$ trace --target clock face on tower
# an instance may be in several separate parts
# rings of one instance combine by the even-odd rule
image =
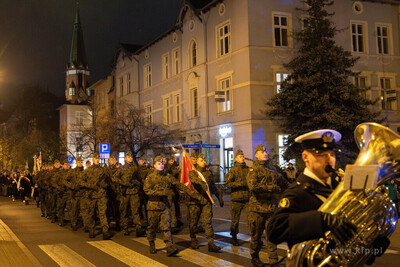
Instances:
[[[85,97],[84,94],[85,93],[81,90],[80,89],[78,96],[80,97],[78,98],[82,98],[81,99]]]

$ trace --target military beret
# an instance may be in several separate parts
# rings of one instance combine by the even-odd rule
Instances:
[[[236,157],[239,155],[244,155],[243,151],[239,149],[239,150],[236,151],[235,156]]]
[[[335,130],[327,129],[321,129],[323,130],[318,130],[306,133],[296,138],[294,142],[301,143],[304,150],[311,150],[317,153],[332,150],[337,150],[337,146],[336,142],[341,141],[341,134]]]
[[[147,161],[146,160],[143,156],[142,156],[138,158],[140,159],[139,160]]]
[[[127,151],[125,154],[126,157],[132,157],[132,155],[131,151]]]
[[[93,158],[99,158],[100,156],[98,152],[94,152],[96,153],[93,153]]]
[[[69,161],[66,159],[64,159],[63,162],[63,164],[69,164]]]
[[[79,156],[76,160],[76,162],[83,162],[83,159],[80,157]]]
[[[61,162],[57,159],[55,161],[54,159],[54,164],[59,163]]]
[[[86,164],[91,164],[91,161],[89,160],[87,160],[85,164],[88,165]]]
[[[203,158],[201,159],[206,160],[206,158],[204,154],[202,153],[201,153],[196,157],[199,158]]]
[[[175,162],[175,157],[174,156],[170,156],[168,160],[174,160]]]
[[[158,162],[162,162],[163,156],[161,155],[159,155],[155,157],[153,162],[155,163]]]
[[[266,149],[264,145],[262,144],[260,144],[256,146],[254,154],[255,152],[255,154],[259,151],[266,151]]]
[[[192,152],[190,155],[190,157],[197,158],[197,153],[196,152]]]
[[[115,159],[115,155],[113,154],[111,154],[109,158],[111,159]]]

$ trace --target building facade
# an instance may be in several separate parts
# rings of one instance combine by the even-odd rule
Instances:
[[[203,149],[211,162],[221,165],[226,173],[233,164],[234,151],[242,148],[246,157],[251,158],[255,147],[261,143],[271,148],[273,153],[280,154],[285,150],[284,141],[286,136],[265,114],[267,107],[266,102],[280,90],[280,84],[289,74],[282,64],[289,62],[296,52],[298,45],[293,39],[292,33],[302,28],[300,19],[307,14],[296,8],[305,8],[303,1],[237,0],[192,1],[186,0],[182,5],[175,24],[171,29],[136,51],[120,49],[113,60],[115,108],[121,100],[145,110],[147,119],[153,123],[161,123],[175,129],[182,129],[184,144],[213,144],[221,147]],[[335,37],[338,44],[359,58],[355,70],[362,73],[353,83],[365,89],[364,93],[371,99],[379,99],[373,108],[382,110],[388,121],[389,127],[396,131],[400,128],[399,94],[400,50],[399,21],[400,9],[397,1],[358,1],[336,0],[329,10],[335,12],[333,20],[338,29],[342,29]],[[284,163],[280,157],[280,164]]]

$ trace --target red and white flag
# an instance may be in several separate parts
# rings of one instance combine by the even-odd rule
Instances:
[[[186,151],[182,145],[182,150],[183,150],[182,154],[181,171],[181,183],[183,184],[191,190],[191,183],[189,179],[189,172],[194,169],[194,167]]]

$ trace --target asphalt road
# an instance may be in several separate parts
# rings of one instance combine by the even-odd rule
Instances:
[[[75,232],[71,231],[69,223],[63,227],[51,223],[46,218],[40,217],[40,210],[33,204],[25,205],[20,201],[12,202],[10,198],[0,197],[0,266],[85,266],[181,266],[251,266],[249,248],[249,241],[248,230],[244,218],[240,225],[240,231],[241,247],[230,247],[229,231],[230,227],[229,196],[225,196],[226,205],[222,208],[218,207],[214,208],[214,215],[213,224],[216,237],[216,243],[224,249],[219,253],[211,253],[207,251],[207,240],[203,237],[198,238],[201,244],[200,250],[193,250],[189,248],[190,239],[186,220],[183,230],[173,236],[174,242],[182,251],[175,257],[166,257],[161,233],[157,235],[156,247],[159,251],[154,255],[149,253],[147,238],[136,238],[133,233],[129,236],[125,236],[120,232],[116,232],[111,240],[103,241],[100,228],[97,228],[98,235],[93,239],[88,239],[88,233],[83,232],[82,228]],[[373,266],[400,266],[400,230],[396,230],[391,237],[391,244],[385,255],[377,259]],[[279,256],[286,256],[286,244],[278,245]],[[264,247],[260,256],[264,262],[269,261]],[[185,218],[186,207],[182,204],[183,217]]]

